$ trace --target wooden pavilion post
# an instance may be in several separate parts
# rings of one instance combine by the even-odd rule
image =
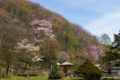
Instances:
[[[67,66],[65,66],[66,74],[67,76]]]

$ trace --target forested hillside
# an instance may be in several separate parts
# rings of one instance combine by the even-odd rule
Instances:
[[[10,68],[14,69],[14,73],[16,73],[22,68],[27,69],[28,65],[30,69],[33,64],[40,65],[35,68],[42,68],[46,69],[50,68],[51,64],[53,65],[57,62],[63,63],[61,62],[69,61],[75,64],[75,67],[82,63],[86,58],[88,58],[95,63],[101,63],[101,58],[104,54],[104,53],[107,48],[100,44],[98,41],[97,37],[91,34],[91,33],[80,26],[76,24],[70,22],[60,15],[55,12],[50,11],[39,5],[39,4],[24,0],[0,0],[0,63],[0,67],[2,67],[6,68],[7,73],[9,69]],[[43,62],[39,62],[35,63],[35,61],[40,61],[38,57],[41,57],[44,56],[43,60],[45,60]]]

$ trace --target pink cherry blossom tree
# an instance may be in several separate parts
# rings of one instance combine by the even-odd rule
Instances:
[[[16,46],[17,50],[25,49],[27,51],[25,52],[36,51],[40,49],[40,47],[38,46],[34,46],[34,44],[27,44],[28,40],[27,37],[26,39],[24,39],[20,42],[22,43],[17,43],[18,46],[17,47]]]
[[[39,51],[40,47],[38,46],[34,46],[34,44],[28,42],[30,41],[26,38],[27,39],[23,39],[19,44],[18,42],[16,48],[15,46],[16,50],[17,53],[22,53],[23,54],[22,57],[23,59],[21,60],[25,61],[23,60],[29,58],[29,60],[35,61],[37,61],[37,57],[40,56],[36,54],[36,51]],[[21,57],[20,56],[20,58],[21,58]],[[35,60],[33,60],[33,59],[34,59]]]
[[[86,57],[90,56],[94,61],[95,62],[97,62],[99,60],[100,56],[103,56],[104,52],[104,50],[100,47],[102,46],[96,45],[89,45],[86,51],[83,51],[84,55],[88,56]]]
[[[38,53],[40,48],[39,46],[36,46],[32,43],[27,38],[22,40],[20,43],[17,43],[17,46],[15,47],[16,51],[15,51],[18,54],[17,59],[18,61],[26,63],[26,64],[24,68],[26,69],[28,64],[30,69],[31,64],[33,63],[33,61],[38,61],[36,59],[37,59],[36,56],[40,56],[38,54],[35,53]],[[35,59],[34,59],[35,58]],[[34,59],[34,60],[33,59]]]
[[[104,52],[102,48],[100,47],[102,46],[96,45],[90,45],[89,48],[89,54],[93,59],[96,63],[99,59],[101,55],[102,57],[104,53]]]
[[[45,20],[39,20],[35,19],[35,20],[30,23],[30,24],[32,27],[30,30],[30,32],[34,34],[34,36],[35,34],[37,38],[34,39],[35,41],[41,43],[39,42],[43,42],[45,38],[47,38],[54,39],[55,37],[55,35],[51,33],[54,32],[52,30],[52,26],[49,21]]]
[[[94,60],[97,61],[99,60],[99,47],[96,45],[92,45],[88,47],[90,48],[90,49],[89,53],[91,57],[93,57]]]

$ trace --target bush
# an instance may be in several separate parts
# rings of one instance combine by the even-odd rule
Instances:
[[[48,79],[61,79],[63,77],[61,73],[57,71],[60,70],[56,67],[58,66],[56,66],[50,70],[49,77]]]
[[[33,73],[31,74],[28,75],[30,76],[39,76],[37,74]]]
[[[18,76],[25,76],[26,78],[27,74],[18,74]]]
[[[5,76],[5,73],[2,73],[2,78],[6,77]]]
[[[100,80],[102,76],[102,72],[98,67],[94,66],[95,65],[88,60],[90,59],[87,59],[84,63],[77,68],[74,72],[79,75],[79,74],[83,74],[83,76],[84,76],[86,80]]]
[[[38,76],[38,75],[34,73],[29,73],[31,74],[28,74],[30,76]],[[27,75],[27,74],[18,74],[18,76],[22,76],[26,77]]]
[[[4,78],[6,75],[6,71],[4,70],[2,70],[2,76],[0,77]]]

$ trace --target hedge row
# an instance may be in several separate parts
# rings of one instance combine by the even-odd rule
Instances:
[[[30,76],[38,76],[38,75],[34,73],[32,74],[28,74]],[[27,74],[19,74],[18,74],[18,76],[25,76],[26,78]]]

